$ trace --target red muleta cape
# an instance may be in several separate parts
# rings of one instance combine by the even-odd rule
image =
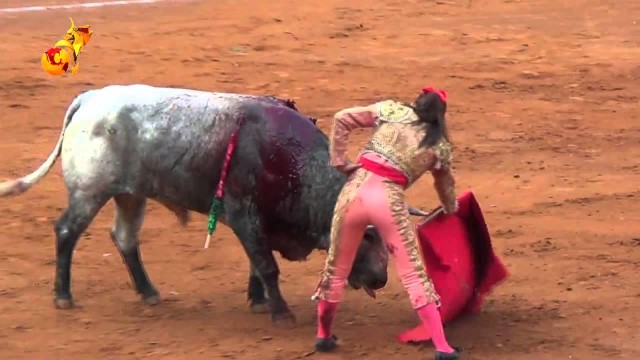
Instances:
[[[472,192],[466,192],[459,197],[459,210],[455,215],[447,216],[441,213],[417,224],[418,234],[428,272],[441,299],[440,311],[444,325],[463,316],[479,312],[486,296],[501,282],[507,278],[508,271],[494,252],[489,232],[479,205]],[[402,342],[422,342],[430,339],[428,330],[419,325],[398,335],[397,339]]]

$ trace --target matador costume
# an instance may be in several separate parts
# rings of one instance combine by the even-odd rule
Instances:
[[[335,114],[330,136],[330,161],[333,166],[348,165],[347,154],[348,136],[353,129],[365,127],[376,128],[374,133],[358,158],[359,168],[352,173],[340,193],[334,211],[331,230],[331,243],[320,283],[312,299],[321,301],[318,308],[320,319],[326,307],[340,302],[361,240],[368,224],[375,226],[396,262],[396,267],[414,309],[419,309],[430,304],[439,305],[439,298],[426,271],[415,227],[411,220],[405,200],[405,190],[427,172],[432,174],[436,191],[445,213],[454,213],[457,209],[455,183],[451,168],[452,151],[450,142],[443,138],[434,146],[419,146],[426,133],[425,125],[420,122],[413,108],[394,100],[386,100],[368,106],[345,109]]]

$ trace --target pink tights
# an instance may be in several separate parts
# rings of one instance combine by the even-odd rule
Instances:
[[[318,304],[318,338],[327,338],[331,336],[331,324],[343,295],[345,284],[367,225],[374,225],[386,243],[390,253],[395,259],[398,272],[404,287],[408,293],[411,303],[425,326],[430,329],[433,341],[438,351],[447,352],[453,351],[446,341],[439,312],[436,305],[439,299],[426,272],[414,225],[410,220],[404,197],[404,188],[363,169],[359,169],[352,175],[339,196],[333,218],[331,238],[331,245],[325,266],[323,279],[314,298],[321,300]]]

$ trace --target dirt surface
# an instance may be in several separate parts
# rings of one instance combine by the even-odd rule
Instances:
[[[460,190],[472,189],[482,204],[497,249],[512,276],[492,294],[481,315],[459,321],[446,329],[452,342],[465,347],[465,359],[636,359],[640,357],[640,164],[640,120],[637,107],[640,94],[640,2],[633,0],[611,2],[536,0],[413,1],[336,0],[280,1],[216,0],[10,14],[0,13],[0,38],[6,52],[0,67],[0,179],[29,173],[45,159],[56,142],[65,108],[79,91],[116,83],[142,83],[224,91],[270,94],[296,99],[301,110],[320,118],[319,125],[326,131],[332,114],[342,108],[392,97],[409,101],[420,86],[434,84],[450,92],[449,122],[456,145],[455,166]],[[0,200],[0,359],[296,359],[303,358],[430,359],[433,348],[398,344],[393,337],[417,320],[396,277],[374,302],[361,292],[348,292],[335,326],[344,346],[334,355],[309,354],[315,332],[315,308],[310,300],[325,254],[316,252],[307,263],[281,262],[283,292],[299,319],[297,329],[273,328],[268,316],[249,313],[246,301],[247,260],[235,236],[224,226],[217,231],[211,249],[202,250],[207,220],[200,215],[184,230],[167,210],[151,203],[141,237],[148,272],[166,301],[152,309],[140,303],[108,234],[114,212],[109,203],[78,244],[73,267],[73,289],[79,308],[66,311],[55,310],[52,303],[54,244],[52,225],[67,203],[59,164],[41,183],[20,197]],[[41,70],[38,58],[68,29],[68,15],[79,24],[91,24],[96,33],[83,54],[77,77],[50,77]],[[413,205],[428,209],[438,205],[429,178],[410,189]],[[352,150],[354,155],[367,133],[357,132]]]

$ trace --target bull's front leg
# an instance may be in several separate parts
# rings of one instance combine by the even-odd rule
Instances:
[[[256,270],[252,264],[250,270],[247,293],[250,304],[251,311],[255,313],[269,313],[269,308],[268,301],[265,295],[265,290],[262,282]]]
[[[268,300],[267,300],[271,314],[273,323],[277,325],[283,324],[291,326],[295,325],[295,317],[282,295],[279,286],[279,269],[275,258],[272,252],[268,247],[266,238],[260,226],[260,220],[255,209],[249,202],[238,201],[234,200],[227,200],[224,205],[227,219],[229,225],[239,239],[244,249],[248,256],[255,273],[266,290]]]

